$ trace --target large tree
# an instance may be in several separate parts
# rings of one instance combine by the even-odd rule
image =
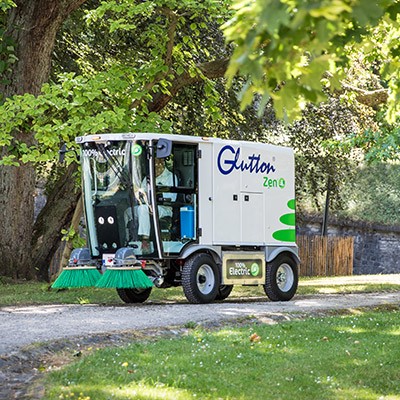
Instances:
[[[48,84],[43,84],[49,79],[56,34],[71,13],[86,1],[75,1],[48,1],[18,2],[3,15],[5,27],[2,43],[11,43],[14,50],[14,58],[7,55],[9,60],[0,89],[4,101],[0,118],[2,126],[0,145],[3,146],[0,177],[0,216],[5,227],[0,234],[0,249],[3,259],[0,269],[0,275],[47,278],[48,264],[62,229],[70,218],[78,197],[70,183],[76,167],[70,165],[66,171],[67,175],[56,173],[52,193],[48,198],[48,203],[33,226],[33,197],[35,181],[35,166],[41,166],[48,178],[60,141],[71,142],[76,135],[112,131],[171,131],[171,122],[160,114],[183,87],[202,83],[210,95],[208,101],[211,110],[213,101],[213,80],[224,76],[229,56],[224,50],[217,53],[200,45],[215,38],[221,42],[222,35],[217,29],[227,11],[229,2],[206,0],[198,4],[190,0],[120,1],[87,1],[88,7],[75,17],[87,21],[71,45],[76,51],[70,64],[75,66],[73,73],[64,65],[62,74]],[[90,47],[85,55],[85,41],[93,41],[93,34],[103,30],[103,50],[98,54]]]
[[[50,71],[51,57],[57,32],[61,25],[71,12],[82,4],[85,0],[32,0],[28,1],[16,0],[14,4],[8,1],[1,1],[3,13],[8,13],[2,16],[2,36],[1,40],[2,48],[2,78],[0,82],[0,92],[3,99],[26,93],[39,94],[41,87],[48,79]],[[32,163],[25,163],[17,166],[1,166],[0,173],[0,218],[1,222],[0,239],[0,253],[2,257],[2,274],[17,277],[29,277],[33,275],[31,263],[31,244],[33,224],[33,196],[35,185],[35,169]],[[28,125],[15,130],[13,136],[14,140],[29,147],[35,144],[35,136]],[[1,156],[8,156],[14,144],[10,142],[9,146],[2,146]]]

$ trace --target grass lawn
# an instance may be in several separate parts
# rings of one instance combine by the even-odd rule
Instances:
[[[28,282],[16,284],[9,283],[5,284],[0,282],[0,307],[5,306],[18,306],[40,304],[123,304],[114,289],[86,288],[77,288],[61,290],[50,289],[49,284],[36,282]],[[327,278],[323,279],[319,278],[300,278],[299,288],[296,295],[302,295],[326,293],[362,293],[400,290],[400,285],[392,283],[364,283],[360,282],[352,283],[333,283]],[[181,287],[176,288],[162,289],[154,288],[148,301],[157,302],[164,302],[168,301],[179,302],[187,302]],[[250,300],[255,297],[265,299],[267,299],[262,287],[246,287],[236,286],[228,299],[233,299]]]
[[[46,394],[44,399],[70,399],[89,400],[168,399],[173,400],[196,399],[253,400],[276,399],[400,399],[400,371],[398,364],[400,357],[400,310],[385,310],[341,316],[330,316],[298,320],[272,325],[231,326],[211,331],[199,327],[189,330],[188,334],[175,338],[166,338],[135,342],[123,348],[89,349],[80,360],[46,376]]]
[[[398,366],[400,351],[398,344],[400,333],[400,308],[390,309],[343,316],[330,316],[291,321],[273,325],[228,326],[222,329],[212,330],[187,325],[188,333],[174,338],[138,340],[123,348],[111,347],[104,349],[81,349],[84,356],[59,370],[44,375],[45,399],[66,399],[89,400],[116,399],[120,400],[137,399],[208,399],[239,400],[272,398],[277,399],[400,399],[400,370]],[[60,290],[50,290],[48,284],[34,283],[0,284],[0,306],[43,304],[122,304],[115,290],[91,288]],[[346,282],[317,278],[301,278],[297,295],[308,295],[322,293],[346,293],[388,291],[399,290],[400,284],[383,282],[378,284],[373,278],[368,282]],[[153,289],[149,302],[186,302],[181,288]],[[228,299],[267,299],[261,287],[236,287]],[[55,370],[48,364],[47,371]]]

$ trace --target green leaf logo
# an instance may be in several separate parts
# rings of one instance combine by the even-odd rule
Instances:
[[[257,276],[259,274],[260,270],[260,268],[258,264],[257,263],[253,263],[250,268],[250,272],[252,276]]]
[[[137,144],[135,144],[132,148],[132,155],[136,157],[140,156],[142,154],[142,150],[143,151],[141,146]]]
[[[291,212],[283,215],[278,219],[282,224],[287,225],[294,228],[292,228],[279,230],[274,232],[271,236],[276,240],[286,242],[295,242],[296,238],[295,225],[295,212]],[[291,210],[295,211],[295,199],[291,199],[287,204],[287,207]]]

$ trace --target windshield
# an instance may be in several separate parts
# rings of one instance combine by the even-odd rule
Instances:
[[[152,255],[156,250],[154,240],[150,239],[154,230],[152,218],[143,217],[144,213],[147,217],[151,212],[151,203],[149,194],[149,185],[147,153],[147,143],[140,141],[113,141],[105,143],[87,142],[82,148],[83,187],[87,228],[89,245],[93,256],[98,256],[106,254],[114,254],[119,247],[131,247],[135,249],[136,255]],[[139,219],[143,221],[139,227]]]

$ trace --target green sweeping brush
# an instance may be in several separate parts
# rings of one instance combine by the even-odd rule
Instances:
[[[140,266],[133,266],[131,267],[108,267],[106,271],[102,276],[98,282],[96,283],[96,287],[109,288],[126,288],[144,289],[149,288],[153,286],[152,282],[143,271]]]
[[[101,277],[101,273],[99,271],[96,267],[88,266],[76,266],[72,267],[65,267],[62,272],[58,277],[51,287],[54,288],[60,288],[83,287],[88,287],[95,286],[97,282]]]

